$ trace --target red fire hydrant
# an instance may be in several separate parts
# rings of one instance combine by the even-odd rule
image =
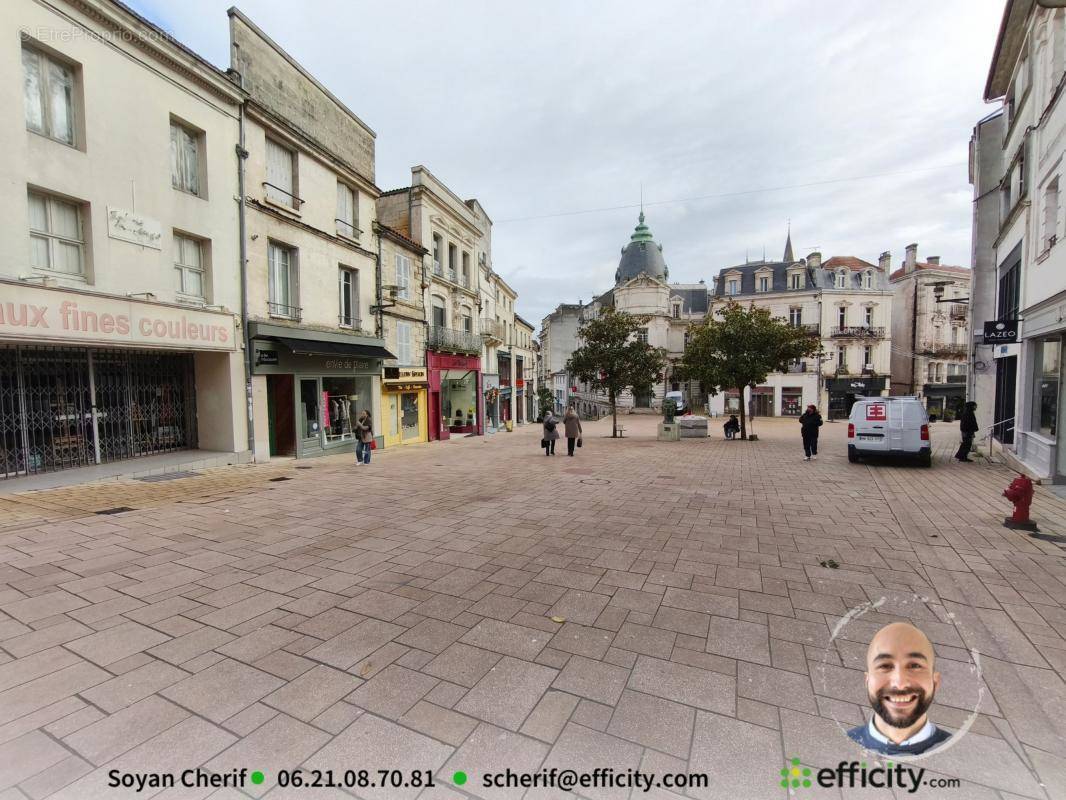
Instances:
[[[1003,496],[1010,500],[1016,506],[1013,515],[1005,519],[1004,526],[1009,528],[1036,531],[1038,526],[1028,517],[1034,494],[1033,482],[1026,475],[1018,475],[1003,492]]]

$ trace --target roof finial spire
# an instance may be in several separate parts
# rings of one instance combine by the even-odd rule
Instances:
[[[645,217],[644,218],[643,200],[643,184],[641,181],[640,186],[640,207],[639,222],[643,224]]]
[[[787,263],[793,263],[795,260],[791,241],[790,228],[790,218],[788,218],[788,229],[783,261]]]

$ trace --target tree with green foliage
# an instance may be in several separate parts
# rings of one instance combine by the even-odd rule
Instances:
[[[542,385],[538,387],[536,394],[538,402],[540,418],[543,419],[546,414],[554,409],[554,397],[551,389],[546,386]]]
[[[765,381],[770,372],[785,372],[790,362],[817,354],[820,349],[820,337],[781,318],[773,317],[768,309],[750,305],[746,308],[731,300],[705,318],[701,323],[690,326],[688,341],[678,369],[685,379],[701,381],[712,395],[723,389],[737,388],[741,393],[740,411],[741,439],[747,439],[746,409],[743,396],[745,387],[752,387]]]
[[[634,393],[650,392],[664,368],[666,361],[664,352],[639,339],[638,334],[650,320],[649,316],[633,315],[608,308],[582,325],[577,333],[581,345],[571,356],[567,363],[567,371],[579,380],[590,384],[594,389],[606,392],[612,413],[612,438],[617,437],[617,399],[628,388]]]

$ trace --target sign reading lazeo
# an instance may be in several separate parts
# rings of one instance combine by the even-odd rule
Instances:
[[[984,327],[983,344],[1001,344],[1016,343],[1018,340],[1018,319],[1004,319],[1006,320],[988,321],[984,322]]]

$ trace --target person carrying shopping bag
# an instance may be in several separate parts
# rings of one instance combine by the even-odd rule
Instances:
[[[557,427],[557,421],[549,410],[543,421],[543,430],[541,444],[545,451],[546,456],[554,455],[555,443],[560,437]]]
[[[570,404],[563,418],[565,434],[567,439],[567,455],[573,457],[575,450],[575,445],[580,446],[582,430],[580,418],[576,411],[574,406]]]
[[[369,465],[371,454],[374,444],[374,438],[372,426],[372,418],[369,410],[364,409],[360,414],[356,422],[355,431],[357,437],[356,450],[356,463],[359,464]]]

